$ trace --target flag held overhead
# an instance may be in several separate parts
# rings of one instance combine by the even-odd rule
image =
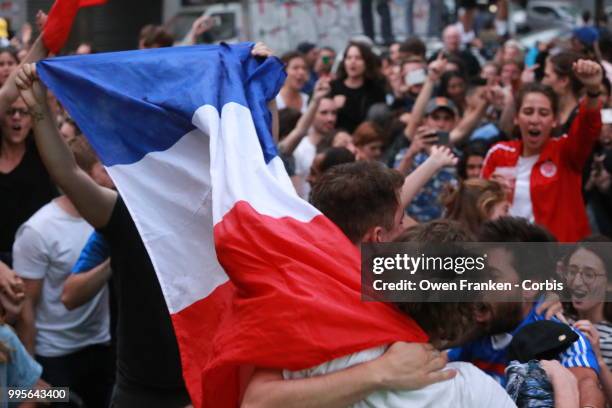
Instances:
[[[170,48],[56,58],[37,63],[40,79],[50,88],[79,125],[106,166],[132,216],[150,256],[171,315],[180,350],[184,377],[195,407],[234,407],[238,405],[238,369],[245,365],[295,370],[307,368],[360,350],[397,341],[426,341],[427,337],[414,322],[385,303],[361,302],[360,252],[336,226],[311,205],[297,196],[273,143],[267,102],[273,99],[284,82],[283,66],[277,58],[258,59],[251,56],[252,44]]]

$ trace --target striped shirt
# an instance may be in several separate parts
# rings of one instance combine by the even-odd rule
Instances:
[[[527,324],[545,319],[544,315],[536,313],[536,309],[541,300],[533,305],[533,307],[518,327],[511,332],[493,336],[487,336],[468,343],[460,347],[451,349],[449,353],[449,361],[466,361],[472,363],[493,377],[501,384],[505,386],[505,378],[504,371],[509,362],[507,356],[508,347],[514,335]],[[565,368],[581,367],[591,368],[599,374],[599,366],[594,352],[587,338],[579,330],[572,328],[580,337],[563,352],[558,355],[558,359]],[[612,343],[609,343],[610,348],[612,348]],[[553,321],[559,321],[554,317]],[[608,329],[612,332],[612,326]]]
[[[600,348],[603,359],[608,367],[612,370],[612,323],[604,320],[598,323],[594,324],[594,326],[598,331],[600,339]],[[574,324],[576,320],[572,318],[568,318],[569,324]]]
[[[598,331],[600,338],[600,347],[602,356],[607,366],[612,370],[612,323],[605,321],[595,324],[595,326]]]

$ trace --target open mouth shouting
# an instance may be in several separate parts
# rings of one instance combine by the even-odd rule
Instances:
[[[574,306],[581,305],[586,299],[587,301],[587,296],[589,293],[588,291],[581,289],[571,289],[571,299]]]
[[[540,128],[529,128],[527,134],[530,138],[536,139],[539,138],[542,134],[542,132]]]

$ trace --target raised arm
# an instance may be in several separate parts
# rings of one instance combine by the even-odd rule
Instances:
[[[15,80],[19,69],[17,67],[0,89],[0,112],[5,112],[10,106],[19,96],[19,91],[16,85]],[[44,46],[41,35],[37,39],[26,56],[22,64],[35,62],[46,57],[48,52]]]
[[[322,99],[329,94],[331,88],[330,87],[329,78],[321,78],[316,83],[312,98],[310,102],[307,110],[300,118],[297,123],[295,128],[290,132],[288,136],[279,143],[279,150],[286,155],[291,155],[302,139],[307,133],[313,121]]]
[[[37,77],[35,64],[26,64],[18,71],[16,83],[24,100],[31,112],[36,143],[41,157],[49,173],[60,188],[69,198],[86,221],[96,228],[104,227],[109,221],[118,194],[112,190],[98,185],[77,165],[73,155],[61,136],[47,104],[46,88]]]
[[[195,20],[192,25],[191,28],[180,43],[180,45],[195,45],[199,36],[213,28],[215,23],[213,17],[209,16],[202,15]]]
[[[573,66],[573,70],[576,76],[582,83],[586,91],[586,98],[580,102],[578,114],[574,120],[570,129],[566,140],[562,148],[562,156],[573,166],[576,171],[581,171],[585,163],[592,151],[593,147],[600,135],[602,126],[600,109],[601,105],[599,98],[603,74],[601,66],[596,62],[582,59],[575,62]]]
[[[414,133],[422,119],[427,105],[432,96],[435,84],[437,83],[443,73],[447,62],[442,52],[439,52],[437,59],[431,62],[428,67],[428,76],[416,100],[411,113],[411,119],[405,131],[405,136],[409,139],[413,138]]]
[[[490,97],[488,94],[491,90],[488,88],[482,88],[477,96],[477,101],[474,106],[470,107],[461,119],[460,121],[450,133],[449,138],[451,143],[455,145],[461,143],[471,133],[481,120],[490,102]]]
[[[503,88],[499,87],[499,92],[501,92],[503,104],[502,105],[501,114],[498,123],[498,127],[505,135],[510,136],[512,133],[514,125],[514,118],[516,113],[514,96],[512,90],[512,88],[508,86]]]
[[[455,370],[442,370],[447,362],[447,354],[436,351],[430,344],[411,344],[398,342],[391,346],[384,355],[374,360],[333,373],[311,378],[295,380],[284,380],[280,371],[270,370],[258,370],[249,383],[241,407],[246,408],[267,408],[291,406],[293,408],[336,408],[349,406],[363,399],[371,393],[381,389],[419,389],[433,383],[447,380],[455,376]]]
[[[448,147],[444,146],[432,146],[430,154],[426,161],[419,166],[410,174],[406,177],[402,188],[400,201],[403,208],[406,208],[421,189],[441,168],[448,166],[453,166],[457,164],[457,159]]]

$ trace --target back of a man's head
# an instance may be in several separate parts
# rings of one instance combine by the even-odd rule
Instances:
[[[80,135],[75,137],[68,142],[68,145],[74,156],[77,164],[82,170],[89,174],[90,174],[95,164],[99,162],[98,158],[84,136]]]
[[[415,225],[409,228],[397,237],[394,242],[417,242],[443,244],[457,242],[468,242],[475,241],[475,236],[460,223],[456,221],[445,219],[441,219]]]
[[[68,145],[74,156],[77,165],[91,177],[97,184],[107,188],[114,189],[114,184],[107,173],[93,149],[84,136],[81,134],[68,141]]]
[[[478,235],[478,241],[492,243],[553,243],[557,241],[551,233],[543,227],[530,222],[524,218],[508,216],[485,222]],[[504,246],[512,255],[514,262],[514,268],[522,279],[544,280],[550,277],[555,267],[554,253],[551,246],[527,245],[508,245]]]
[[[439,348],[445,348],[451,345],[458,345],[474,325],[473,306],[470,302],[447,302],[398,302],[397,306],[403,312],[409,315],[426,331],[434,345]],[[438,248],[437,244],[447,244],[446,248],[454,243],[471,242],[476,238],[459,223],[455,221],[442,219],[416,225],[409,228],[397,237],[393,242],[417,243],[421,245],[426,245],[423,249],[435,252]],[[450,282],[462,276],[451,271],[446,279]],[[429,294],[434,297],[441,294],[432,289]]]
[[[387,168],[377,162],[362,161],[353,163],[343,164],[332,167],[321,176],[311,192],[311,203],[340,228],[353,243],[358,244],[369,230],[378,226],[391,230],[394,225],[394,219],[399,203],[398,191],[403,186],[403,178],[399,172]]]
[[[479,242],[556,242],[555,237],[546,229],[530,222],[524,218],[507,216],[501,217],[495,220],[488,221],[484,223],[478,235]]]

